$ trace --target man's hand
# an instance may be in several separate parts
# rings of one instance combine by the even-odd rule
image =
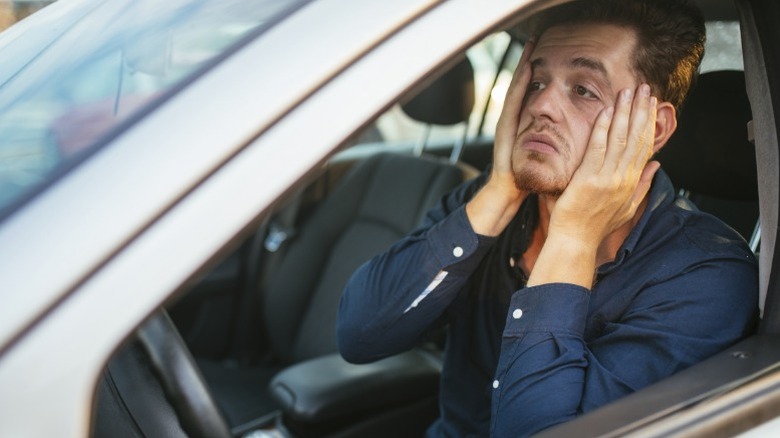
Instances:
[[[529,279],[528,285],[562,281],[591,287],[596,265],[596,258],[599,246],[611,234],[633,218],[649,189],[654,175],[660,165],[656,161],[647,162],[653,154],[657,98],[650,96],[650,88],[644,83],[637,89],[635,98],[632,90],[622,90],[614,107],[605,108],[597,118],[582,162],[565,190],[552,209],[547,239]]]
[[[514,216],[527,195],[516,187],[514,173],[512,169],[512,155],[518,132],[520,114],[532,72],[530,58],[536,41],[532,38],[525,44],[523,53],[508,90],[496,130],[491,173],[486,184],[466,206],[467,215],[474,231],[481,235],[496,236],[504,230]]]

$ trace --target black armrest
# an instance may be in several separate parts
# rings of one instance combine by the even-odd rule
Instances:
[[[369,364],[357,365],[346,362],[341,356],[336,354],[313,359],[289,367],[277,374],[270,383],[271,396],[279,403],[285,415],[296,421],[312,424],[350,418],[363,413],[401,405],[437,394],[441,367],[440,360],[426,351],[414,350]]]

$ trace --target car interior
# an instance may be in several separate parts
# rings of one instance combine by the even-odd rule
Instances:
[[[418,226],[426,213],[446,192],[484,171],[491,161],[492,137],[484,132],[490,97],[514,67],[522,47],[522,32],[501,33],[507,44],[491,48],[495,56],[486,80],[478,81],[473,61],[464,56],[453,60],[405,95],[391,110],[420,126],[422,140],[389,140],[378,122],[366,127],[324,165],[305,187],[291,193],[237,248],[140,327],[108,364],[97,390],[92,436],[297,436],[420,436],[436,415],[440,353],[447,336],[442,331],[412,351],[367,365],[349,364],[338,355],[335,342],[336,313],[342,288],[355,268]],[[759,222],[756,154],[752,139],[752,116],[743,72],[732,68],[703,72],[682,109],[676,133],[657,158],[681,194],[693,200],[699,208],[715,215],[741,233],[755,251],[759,251]],[[678,391],[671,399],[661,387],[657,409],[673,400],[700,400],[705,387]],[[737,21],[736,8],[722,8],[731,2],[717,2],[718,8],[704,11],[712,21]],[[456,134],[436,138],[431,132],[443,126]]]
[[[267,393],[253,391],[252,387],[266,387],[272,376],[282,368],[308,360],[337,353],[335,337],[336,311],[343,287],[353,271],[366,260],[402,237],[421,222],[426,212],[441,196],[461,183],[477,175],[477,171],[467,165],[431,156],[378,153],[356,161],[311,214],[295,231],[286,231],[291,237],[275,254],[281,259],[261,282],[263,293],[257,306],[261,313],[262,332],[268,345],[268,360],[237,374],[222,362],[205,359],[199,362],[207,381],[212,382],[218,400],[225,400],[224,408],[231,424],[241,424],[272,412],[276,406]],[[433,92],[446,99],[460,98],[473,101],[473,89],[469,63],[464,60],[436,84]],[[470,114],[469,103],[449,106],[451,114],[442,114],[416,104],[414,100],[408,103],[416,120],[433,124],[455,124]],[[287,205],[287,214],[294,215],[291,211],[296,205]]]

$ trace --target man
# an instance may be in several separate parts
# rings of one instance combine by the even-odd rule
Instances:
[[[524,436],[568,420],[679,371],[731,345],[752,330],[757,314],[757,277],[754,257],[736,232],[675,196],[671,183],[651,156],[663,147],[676,128],[676,114],[696,74],[702,56],[705,31],[701,14],[684,0],[606,0],[563,5],[538,18],[538,40],[527,43],[498,122],[492,167],[488,174],[456,190],[429,213],[425,226],[360,268],[349,282],[341,303],[338,332],[339,349],[353,363],[375,360],[414,347],[432,330],[447,323],[449,331],[440,390],[441,417],[428,430],[430,436]]]

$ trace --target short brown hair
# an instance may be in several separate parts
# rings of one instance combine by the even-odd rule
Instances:
[[[706,31],[702,12],[687,0],[582,0],[564,4],[544,11],[530,21],[532,32],[539,36],[545,30],[557,25],[594,23],[599,24],[609,24],[627,27],[636,31],[637,41],[634,51],[633,66],[639,76],[651,86],[653,94],[679,108],[697,77],[700,63],[703,56]]]

